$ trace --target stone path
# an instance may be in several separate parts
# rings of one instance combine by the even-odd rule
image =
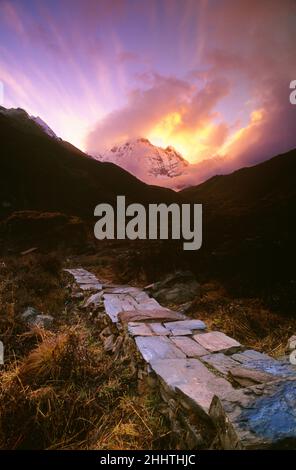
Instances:
[[[178,312],[165,308],[141,289],[129,286],[118,286],[101,283],[94,275],[83,269],[68,269],[67,272],[73,276],[78,287],[89,295],[84,302],[84,307],[104,305],[105,313],[121,335],[133,341],[143,360],[143,367],[138,373],[139,380],[145,379],[154,386],[158,386],[162,397],[168,405],[170,417],[181,416],[182,425],[188,428],[189,447],[199,446],[198,419],[211,422],[216,430],[215,444],[218,448],[231,449],[255,449],[291,446],[296,447],[296,368],[285,361],[279,361],[254,350],[248,350],[234,339],[218,331],[207,331],[206,326],[201,320],[193,320]]]

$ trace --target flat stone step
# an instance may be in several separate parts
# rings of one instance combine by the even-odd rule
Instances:
[[[123,322],[136,321],[148,321],[146,322],[153,321],[160,322],[172,320],[182,320],[187,317],[182,314],[162,307],[155,309],[142,309],[138,308],[132,311],[119,312],[118,316],[119,320]]]
[[[102,285],[100,283],[96,282],[93,283],[81,284],[78,283],[80,289],[86,291],[100,291],[102,289]]]
[[[154,333],[149,326],[149,324],[145,323],[135,322],[131,322],[129,323],[128,324],[128,330],[129,334],[133,337],[138,336],[152,336],[155,334]]]
[[[208,333],[193,335],[194,339],[202,346],[206,349],[211,352],[225,352],[229,353],[235,352],[241,349],[241,345],[240,343],[221,332],[214,331]]]
[[[155,334],[155,335],[162,336],[168,336],[170,333],[170,331],[164,327],[161,323],[149,323],[149,325],[151,329]]]
[[[206,351],[206,355],[203,355],[202,360],[204,362],[212,367],[219,372],[227,376],[230,370],[234,369],[240,365],[240,363],[236,361],[232,358],[234,356],[228,356],[222,353],[218,353],[208,354],[208,351],[204,350]]]
[[[206,326],[204,322],[200,320],[196,320],[186,319],[185,320],[174,322],[169,322],[164,324],[165,327],[171,331],[183,329],[188,330],[192,333],[197,330],[202,330],[202,331],[206,329]]]
[[[161,359],[185,358],[186,356],[180,349],[175,346],[175,344],[166,337],[162,336],[157,336],[145,337],[137,336],[135,339],[137,346],[145,361],[151,364],[152,362],[157,361]]]
[[[233,390],[232,392],[221,397],[214,397],[210,410],[210,415],[217,426],[221,447],[228,450],[237,449],[273,449],[288,448],[295,449],[296,445],[296,379],[284,379],[237,390]]]
[[[104,297],[104,304],[105,310],[107,314],[113,323],[119,322],[118,321],[118,314],[123,311],[122,304],[121,300],[119,299],[117,295],[109,294],[104,294],[103,299]]]
[[[195,341],[185,336],[176,336],[171,337],[171,339],[178,348],[188,357],[193,357],[191,358],[203,356],[208,353],[207,352],[204,348]]]
[[[78,268],[76,269],[64,269],[65,272],[67,272],[73,276],[76,282],[82,290],[93,290],[97,291],[102,289],[102,284],[98,280],[95,275],[87,271],[82,268]]]
[[[232,390],[231,384],[224,379],[217,377],[211,372],[197,359],[169,359],[165,360],[151,361],[151,367],[163,382],[165,386],[179,394],[188,404],[203,415],[208,416],[210,405],[215,394],[222,396]]]

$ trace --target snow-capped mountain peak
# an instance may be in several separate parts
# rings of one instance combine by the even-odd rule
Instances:
[[[173,178],[184,173],[189,164],[173,147],[169,146],[164,149],[154,145],[146,138],[137,138],[121,144],[115,145],[109,150],[101,155],[96,156],[97,160],[111,162],[120,166],[144,181],[150,183],[155,183],[158,179],[163,180]]]
[[[39,127],[41,127],[44,132],[49,136],[56,139],[58,138],[56,134],[54,132],[39,116],[35,117],[36,116],[30,116],[30,119],[34,121]]]
[[[59,139],[57,135],[54,132],[39,116],[35,117],[36,116],[30,116],[24,109],[20,108],[6,108],[0,105],[0,114],[4,116],[9,119],[12,119],[15,125],[17,125],[24,130],[32,129],[36,129],[35,125],[41,130],[45,133],[50,137],[55,139]],[[35,123],[32,128],[32,122]]]

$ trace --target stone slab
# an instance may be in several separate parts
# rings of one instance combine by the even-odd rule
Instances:
[[[82,290],[88,291],[86,290],[93,291],[100,291],[102,289],[102,285],[100,283],[96,282],[88,284],[79,284],[79,288]]]
[[[137,336],[135,340],[139,350],[146,362],[151,363],[155,361],[166,359],[185,358],[185,354],[176,347],[173,342],[166,337],[162,336],[157,336],[145,337]]]
[[[103,294],[103,291],[96,293],[91,295],[88,299],[86,299],[83,305],[84,308],[86,308],[90,306],[97,306],[101,303]]]
[[[204,355],[208,352],[200,345],[195,341],[185,336],[176,336],[172,337],[171,338],[171,339],[180,350],[188,357],[199,357]]]
[[[179,329],[171,330],[170,333],[172,337],[179,336],[191,336],[192,334],[191,330],[185,329],[181,329],[181,328]]]
[[[152,321],[161,322],[169,320],[175,320],[187,318],[184,315],[165,308],[151,309],[152,310],[146,309],[142,309],[138,308],[131,311],[127,311],[118,313],[118,317],[122,322],[137,321]]]
[[[200,320],[196,320],[186,319],[185,320],[174,322],[169,322],[165,323],[165,327],[171,330],[182,329],[190,330],[191,332],[195,330],[205,330],[206,326],[204,322]]]
[[[154,334],[152,330],[150,329],[149,324],[137,322],[132,322],[128,323],[128,330],[129,334],[133,337],[138,336],[153,336]]]
[[[109,294],[104,294],[104,304],[105,310],[107,314],[113,323],[117,322],[118,320],[118,314],[123,310],[122,307],[122,303],[118,297],[117,295]]]
[[[265,354],[260,353],[252,350],[248,350],[242,353],[233,355],[232,357],[246,368],[253,369],[279,377],[283,377],[296,376],[296,367],[285,361],[280,361],[273,358]]]
[[[168,359],[166,360],[152,361],[151,366],[154,371],[161,379],[167,387],[181,395],[183,400],[187,401],[192,407],[207,417],[210,405],[214,395],[218,394],[222,396],[232,390],[231,384],[224,379],[217,377],[211,372],[197,359]]]
[[[170,334],[170,331],[165,328],[161,323],[150,323],[149,325],[151,329],[155,334],[155,335],[162,336],[166,336]]]
[[[274,375],[264,372],[253,369],[242,367],[235,367],[229,370],[229,377],[237,384],[243,387],[247,387],[255,385],[261,383],[269,382],[275,380],[276,378]]]
[[[222,353],[207,354],[209,352],[205,350],[207,355],[203,355],[202,360],[202,361],[211,366],[216,370],[221,373],[227,376],[229,371],[234,368],[235,368],[240,365],[239,363],[232,358],[232,356],[228,356]]]
[[[202,346],[209,351],[214,353],[217,352],[225,352],[229,353],[237,351],[241,349],[240,343],[221,332],[215,331],[207,333],[200,335],[194,335],[193,338]]]
[[[232,358],[241,363],[243,363],[247,360],[259,360],[272,359],[270,355],[269,357],[267,354],[259,352],[255,350],[251,350],[249,349],[237,354],[236,353],[232,355]]]
[[[221,398],[215,396],[210,408],[210,415],[217,427],[220,444],[223,449],[275,449],[288,448],[295,449],[296,443],[296,379],[284,379],[237,390],[225,395]]]

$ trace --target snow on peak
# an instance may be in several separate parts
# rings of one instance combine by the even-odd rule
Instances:
[[[35,117],[34,116],[30,116],[30,119],[33,121],[49,136],[56,139],[58,138],[56,134],[54,132],[39,116]]]
[[[96,156],[97,160],[110,162],[114,163],[128,171],[144,181],[148,183],[157,183],[157,179],[164,180],[176,177],[184,174],[189,164],[173,147],[169,146],[165,149],[154,145],[146,138],[137,138],[121,144],[115,145],[109,150],[101,155]],[[159,180],[159,183],[164,182]]]

